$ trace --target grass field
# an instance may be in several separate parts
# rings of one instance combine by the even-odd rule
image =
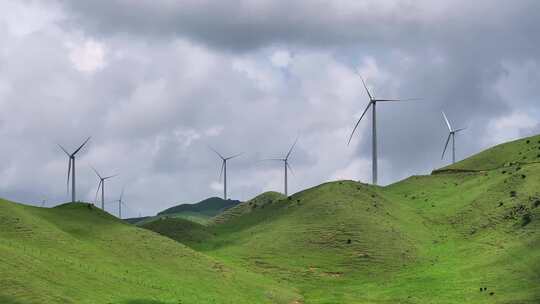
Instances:
[[[0,303],[262,303],[313,304],[332,303],[419,304],[442,303],[531,304],[540,302],[540,165],[533,156],[540,151],[540,135],[495,147],[428,176],[414,176],[383,188],[350,181],[339,181],[323,184],[287,197],[271,191],[227,210],[202,224],[182,218],[159,219],[142,225],[145,229],[127,224],[86,204],[69,204],[46,210],[0,200]]]
[[[69,204],[50,209],[46,209],[20,205],[0,200],[0,303],[148,303],[153,304],[166,303],[290,303],[298,298],[294,290],[261,275],[230,267],[217,260],[194,251],[174,241],[146,230],[129,225],[86,204]]]
[[[138,226],[142,226],[158,220],[168,219],[177,218],[175,219],[185,220],[197,223],[203,225],[207,225],[213,217],[208,215],[202,214],[197,212],[183,211],[183,212],[172,214],[168,214],[152,216],[142,218],[138,219],[134,218],[135,219],[127,219],[126,221]]]
[[[212,217],[216,216],[229,209],[234,207],[240,203],[240,201],[234,200],[226,200],[216,197],[212,197],[193,204],[180,204],[172,207],[160,212],[155,216],[151,216],[142,218],[138,218],[126,219],[127,222],[140,226],[146,224],[159,220],[173,218],[183,219],[203,225],[207,225]]]
[[[234,212],[235,208],[213,220],[213,225],[206,227],[193,225],[178,234],[179,227],[171,223],[149,228],[176,239],[201,252],[215,258],[232,267],[241,267],[299,289],[305,303],[540,303],[540,164],[535,162],[537,153],[540,149],[540,135],[495,147],[445,169],[453,169],[428,176],[415,176],[386,187],[375,187],[351,181],[331,182],[296,194],[287,199],[280,198],[254,208],[245,203],[235,207],[246,209],[250,212]]]

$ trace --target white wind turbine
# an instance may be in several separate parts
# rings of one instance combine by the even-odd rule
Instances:
[[[298,141],[298,137],[293,144],[284,158],[283,158],[266,159],[262,161],[279,161],[283,162],[284,168],[284,192],[285,196],[288,196],[288,170],[292,170],[291,166],[289,164],[289,158]]]
[[[452,139],[452,163],[455,163],[455,137],[456,133],[457,133],[466,129],[467,128],[453,129],[445,113],[443,111],[442,113],[443,117],[446,123],[449,130],[449,134],[445,144],[441,159],[444,159],[444,156],[448,146],[450,139]]]
[[[419,100],[418,98],[406,99],[377,99],[373,97],[368,89],[364,80],[361,75],[358,74],[366,91],[369,98],[369,102],[367,106],[362,114],[360,118],[357,122],[351,134],[348,143],[349,145],[355,132],[360,122],[371,106],[372,110],[372,183],[377,186],[378,180],[378,166],[377,143],[377,135],[376,112],[376,106],[378,102],[391,102],[406,101]]]
[[[214,152],[215,152],[222,161],[222,164],[220,172],[220,181],[223,176],[224,194],[224,200],[227,200],[227,161],[228,161],[241,155],[243,154],[241,153],[229,157],[225,157],[222,155],[217,151],[211,147],[208,147]]]
[[[71,175],[72,187],[71,191],[72,197],[72,202],[73,204],[76,200],[76,187],[75,158],[76,154],[83,148],[90,139],[92,137],[88,137],[74,152],[70,154],[64,147],[58,144],[59,147],[65,152],[69,159],[68,167],[67,180],[67,191],[69,195],[69,191],[70,173]]]
[[[105,210],[105,195],[104,191],[105,185],[105,181],[118,175],[118,174],[113,175],[104,177],[101,176],[97,170],[93,167],[92,168],[93,170],[99,179],[100,180],[98,186],[96,193],[95,200],[96,203],[97,201],[97,196],[99,192],[100,188],[101,190],[101,204],[102,210]]]
[[[126,206],[123,200],[124,190],[124,188],[122,188],[122,191],[120,196],[118,200],[117,199],[118,205],[118,215],[119,219],[122,219],[122,205]]]

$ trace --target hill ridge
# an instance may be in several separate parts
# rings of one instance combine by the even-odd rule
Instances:
[[[440,303],[540,303],[540,232],[540,163],[530,161],[538,148],[535,136],[488,149],[445,169],[453,170],[452,174],[439,174],[412,176],[396,183],[383,187],[368,185],[352,181],[338,181],[325,183],[268,204],[263,208],[249,208],[248,212],[240,212],[222,221],[216,221],[200,230],[177,233],[166,225],[159,227],[173,238],[199,251],[210,255],[231,265],[242,265],[250,270],[288,283],[300,290],[307,303],[406,303],[417,304]],[[203,233],[200,239],[187,237],[184,233]],[[527,165],[518,165],[516,158],[528,160]],[[244,203],[235,208],[248,208],[249,204]],[[510,167],[497,167],[492,164],[505,164]]]

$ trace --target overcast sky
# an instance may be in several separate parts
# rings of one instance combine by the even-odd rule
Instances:
[[[90,166],[94,166],[104,174],[121,174],[106,183],[107,200],[115,200],[125,185],[128,216],[149,215],[180,202],[190,203],[223,193],[219,177],[220,161],[208,148],[209,144],[227,155],[244,152],[243,156],[229,162],[230,198],[247,199],[266,190],[283,191],[282,165],[258,160],[283,156],[299,134],[300,140],[290,159],[294,175],[290,176],[290,189],[294,192],[335,179],[353,179],[368,182],[371,178],[370,117],[363,121],[349,147],[347,139],[368,100],[356,71],[362,74],[377,98],[422,97],[422,101],[378,105],[380,182],[385,185],[415,174],[426,174],[450,161],[440,159],[447,131],[440,111],[445,110],[455,127],[469,127],[457,136],[457,158],[463,158],[492,145],[523,136],[540,133],[540,1],[451,0],[326,0],[227,0],[213,1],[127,0],[59,1],[0,0],[0,197],[37,206],[45,199],[48,206],[67,201],[66,189],[67,159],[57,143],[73,151],[88,135],[93,137],[77,159],[78,199],[93,201],[98,181]],[[109,205],[109,212],[116,212],[116,207]]]

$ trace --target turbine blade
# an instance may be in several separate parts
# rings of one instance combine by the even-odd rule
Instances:
[[[120,201],[121,203],[123,198],[125,187],[123,187],[121,192],[120,199],[119,199]]]
[[[225,159],[228,160],[229,160],[240,156],[244,154],[243,152],[229,157],[227,158]]]
[[[91,167],[97,176],[101,179],[102,179],[102,177],[98,172],[92,165]]]
[[[456,133],[467,129],[467,127],[463,128],[461,128],[454,131],[454,133]]]
[[[71,171],[72,163],[72,159],[70,156],[68,164],[67,182],[67,193],[69,196],[69,186]]]
[[[420,98],[408,98],[406,99],[377,99],[373,101],[380,102],[394,102],[411,101],[415,101],[424,100]]]
[[[442,114],[447,125],[450,132],[452,132],[453,131],[449,121],[444,111],[443,110]]]
[[[298,141],[299,137],[297,137],[295,141],[289,150],[285,158],[283,159],[287,160],[288,160],[288,159],[296,145]]]
[[[370,101],[368,105],[364,111],[360,118],[357,122],[352,132],[348,141],[348,145],[349,145],[356,130],[360,122],[365,115],[368,110],[372,104],[372,101]]]
[[[448,136],[444,149],[442,155],[441,159],[444,159],[444,156],[448,146],[452,133],[451,132]]]
[[[219,179],[221,181],[223,174],[226,162],[226,160],[223,160],[220,172]]]
[[[76,155],[86,144],[91,138],[92,137],[88,137],[79,148],[74,151],[72,155]]]
[[[223,160],[225,159],[219,152],[210,146],[208,146],[209,148],[210,149],[214,152]]]
[[[120,174],[113,174],[115,175],[108,176],[103,178],[103,180],[106,180],[117,176]]]
[[[103,181],[101,179],[98,185],[97,192],[96,190],[95,198],[94,202],[97,203],[98,194],[101,187]]]
[[[370,101],[374,99],[373,98],[363,78],[359,72],[357,71],[355,71],[358,76],[359,76],[366,91],[369,97]]]
[[[292,175],[295,175],[292,168],[289,164],[290,163],[286,162],[286,166],[287,166],[289,170]]]
[[[64,147],[59,144],[57,144],[65,153],[67,156],[71,156]]]

